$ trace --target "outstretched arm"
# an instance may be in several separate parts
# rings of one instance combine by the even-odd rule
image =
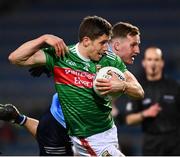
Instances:
[[[41,47],[45,44],[47,44],[55,48],[56,54],[58,56],[62,55],[63,56],[67,50],[67,47],[62,39],[56,36],[47,34],[45,35],[43,35],[33,40],[27,42],[23,44],[13,52],[9,55],[9,61],[13,64],[15,64],[21,66],[25,66],[40,65],[44,65],[46,62],[45,54],[41,52]]]
[[[10,104],[6,104],[4,105],[0,104],[0,120],[8,121],[9,122],[18,124],[25,127],[29,133],[30,132],[32,135],[32,136],[36,137],[37,127],[39,123],[39,121],[33,118],[28,117],[20,113],[19,111],[14,105]]]
[[[27,117],[27,119],[23,126],[26,128],[29,133],[32,133],[30,134],[34,137],[36,137],[37,129],[39,122],[38,120],[33,118]]]

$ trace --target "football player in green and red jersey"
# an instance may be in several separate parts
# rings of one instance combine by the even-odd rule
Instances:
[[[46,64],[47,68],[52,71],[54,76],[56,89],[61,103],[67,126],[69,135],[70,135],[76,148],[81,155],[103,155],[107,154],[114,155],[124,155],[118,150],[117,133],[116,128],[114,125],[112,117],[110,113],[111,109],[110,101],[99,97],[95,94],[92,88],[92,84],[93,78],[96,72],[96,65],[107,66],[113,66],[119,68],[125,75],[127,81],[122,81],[113,76],[111,80],[100,80],[99,86],[99,90],[106,94],[111,93],[116,93],[124,91],[129,95],[136,97],[143,97],[143,90],[137,81],[127,70],[120,58],[113,54],[103,56],[103,55],[107,49],[107,45],[110,35],[111,26],[107,21],[97,16],[87,17],[81,22],[79,36],[79,43],[69,47],[69,53],[62,58],[58,57],[61,47],[59,44],[60,38],[52,35],[44,35],[31,41],[25,43],[9,55],[9,59],[12,63],[23,66],[44,65]],[[51,48],[39,49],[45,43],[46,43],[52,46]],[[107,93],[103,91],[107,89]],[[98,143],[99,147],[95,147]],[[112,136],[107,136],[108,133]],[[104,84],[104,87],[100,84]],[[103,135],[106,138],[102,138]]]

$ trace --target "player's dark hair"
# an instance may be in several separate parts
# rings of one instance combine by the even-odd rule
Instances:
[[[112,27],[110,23],[106,20],[101,17],[95,16],[88,16],[84,18],[80,25],[79,30],[79,41],[81,42],[83,38],[83,37],[87,36],[88,37],[92,40],[94,40],[98,38],[98,37],[104,35],[102,34],[107,34],[105,35],[110,36],[111,34],[111,29]]]
[[[135,26],[129,23],[123,22],[119,22],[115,24],[112,29],[112,38],[120,37],[123,38],[127,37],[127,35],[133,36],[138,35],[140,35],[140,31],[139,31],[138,27]]]

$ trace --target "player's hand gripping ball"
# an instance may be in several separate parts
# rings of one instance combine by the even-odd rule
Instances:
[[[123,73],[118,69],[114,67],[106,66],[108,67],[104,67],[100,69],[97,73],[95,78],[93,82],[93,88],[96,94],[100,96],[101,96],[99,92],[96,88],[95,83],[96,85],[96,80],[100,78],[111,79],[112,76],[109,74],[107,73],[110,71],[111,71],[116,74],[119,79],[121,80],[125,80],[125,77]],[[112,97],[117,96],[116,94],[114,95],[108,95],[108,97]],[[120,94],[122,93],[118,93],[118,96],[122,95]]]

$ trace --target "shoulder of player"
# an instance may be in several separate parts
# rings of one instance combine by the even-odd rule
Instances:
[[[68,45],[69,52],[74,53],[76,52],[76,44],[71,44],[73,45]]]
[[[114,53],[113,52],[109,52],[105,55],[105,59],[106,58],[110,60],[117,60],[118,56]]]

